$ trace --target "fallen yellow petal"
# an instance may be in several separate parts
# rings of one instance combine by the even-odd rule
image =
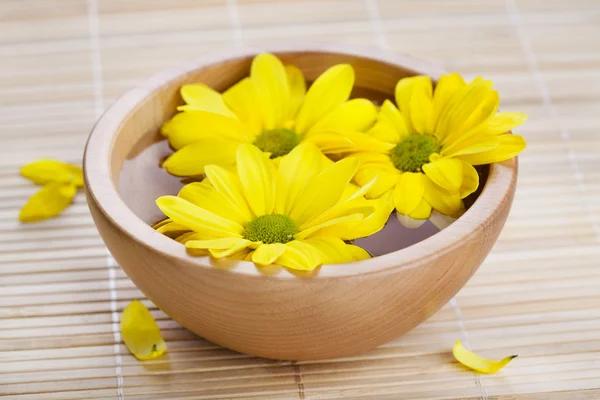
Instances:
[[[139,360],[147,360],[157,358],[166,352],[166,344],[162,336],[159,328],[149,311],[141,302],[134,300],[127,306],[123,312],[121,320],[121,333],[125,344],[130,352]]]
[[[55,182],[67,184],[73,184],[80,188],[83,187],[83,173],[81,167],[51,159],[41,159],[21,167],[20,174],[26,178],[37,184],[44,185],[51,182]]]
[[[494,373],[498,371],[508,364],[513,359],[517,357],[517,355],[508,356],[499,361],[494,361],[481,357],[467,349],[463,346],[460,340],[456,342],[456,343],[453,349],[453,354],[456,360],[465,366],[481,373],[488,374]]]
[[[19,220],[26,223],[40,221],[57,216],[67,207],[71,204],[76,193],[76,186],[73,184],[68,184],[52,182],[47,184],[39,191],[29,198],[27,202],[20,211]]]

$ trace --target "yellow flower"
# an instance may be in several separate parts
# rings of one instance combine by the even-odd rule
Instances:
[[[342,263],[370,258],[364,249],[343,242],[375,233],[383,227],[392,209],[391,199],[368,200],[362,196],[376,181],[370,182],[362,188],[349,184],[358,167],[358,159],[348,158],[335,163],[326,159],[316,146],[310,143],[303,143],[294,148],[286,157],[282,157],[277,171],[267,155],[251,144],[241,144],[236,151],[236,172],[217,165],[210,165],[205,168],[207,180],[186,185],[177,196],[163,196],[157,200],[157,205],[170,219],[155,226],[161,233],[179,232],[177,239],[190,249],[219,258],[227,257],[251,261],[260,265],[278,264],[295,270],[312,270],[321,264]]]
[[[141,302],[134,300],[124,309],[121,319],[121,332],[124,342],[128,349],[137,359],[142,360],[154,359],[165,353],[166,349],[166,345],[159,328],[149,311]]]
[[[526,147],[523,137],[507,133],[527,119],[526,114],[514,112],[497,113],[499,98],[491,81],[478,78],[468,84],[457,74],[450,74],[442,77],[433,91],[431,79],[425,75],[401,79],[397,84],[395,94],[397,107],[389,99],[383,103],[375,125],[367,134],[388,145],[386,150],[376,151],[358,146],[350,154],[362,160],[355,179],[359,186],[368,182],[375,176],[379,176],[378,182],[368,193],[368,197],[377,197],[389,191],[393,191],[394,204],[399,215],[421,220],[429,218],[432,208],[446,215],[455,215],[463,208],[462,200],[477,189],[479,182],[479,175],[473,166],[504,161],[515,156]]]
[[[21,175],[35,183],[40,185],[44,185],[42,189],[33,195],[23,207],[20,212],[19,219],[22,222],[36,222],[50,218],[59,215],[65,208],[71,204],[76,194],[77,188],[83,188],[83,175],[80,167],[53,160],[42,159],[27,165],[21,168]]]
[[[203,175],[205,165],[215,164],[223,166],[234,165],[237,147],[243,143],[253,144],[274,159],[286,154],[301,142],[315,142],[325,154],[343,151],[338,145],[339,140],[332,143],[328,137],[342,134],[351,137],[370,128],[376,120],[377,109],[369,100],[361,99],[348,100],[354,84],[354,71],[350,65],[342,64],[331,67],[316,79],[307,92],[304,74],[297,68],[290,65],[284,66],[278,58],[271,54],[265,53],[254,57],[251,67],[250,76],[243,79],[221,94],[201,83],[185,85],[181,88],[181,95],[186,104],[178,108],[180,112],[164,124],[161,131],[176,151],[162,165],[169,173],[179,176]]]

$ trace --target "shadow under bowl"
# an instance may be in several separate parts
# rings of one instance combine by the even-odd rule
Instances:
[[[265,273],[249,262],[221,260],[190,256],[182,245],[154,230],[127,205],[138,198],[152,205],[155,198],[168,191],[155,193],[154,175],[140,170],[137,187],[154,189],[135,191],[128,201],[117,188],[125,161],[157,142],[160,126],[175,113],[180,102],[179,89],[183,84],[202,82],[221,92],[248,74],[252,57],[263,51],[273,52],[286,64],[294,64],[303,71],[308,81],[312,81],[328,67],[341,63],[350,63],[356,71],[356,91],[373,99],[393,98],[395,83],[403,77],[420,74],[429,75],[436,81],[443,71],[426,63],[402,56],[374,50],[339,46],[287,47],[283,48],[239,49],[198,61],[160,74],[131,90],[118,99],[96,124],[86,146],[84,164],[86,194],[93,219],[106,245],[121,267],[146,296],[167,314],[187,328],[210,341],[234,350],[263,357],[292,360],[313,360],[355,355],[387,342],[410,330],[433,314],[451,299],[467,281],[483,261],[496,241],[508,215],[516,187],[517,159],[491,166],[483,190],[465,214],[444,230],[409,247],[360,262],[324,266],[311,277],[299,277],[275,266]],[[147,211],[152,216],[156,209]]]

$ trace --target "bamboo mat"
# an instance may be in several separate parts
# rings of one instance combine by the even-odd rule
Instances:
[[[0,0],[0,378],[0,396],[17,399],[446,399],[600,399],[600,132],[600,3],[596,0],[284,0]],[[492,254],[465,288],[437,314],[410,333],[362,356],[323,362],[283,362],[254,358],[223,349],[191,334],[154,307],[152,311],[168,341],[169,353],[163,360],[140,363],[130,356],[121,341],[118,325],[120,312],[131,299],[144,298],[109,256],[92,223],[83,195],[58,219],[24,227],[17,222],[18,209],[37,188],[18,176],[18,167],[37,158],[50,157],[78,163],[90,128],[104,109],[126,89],[155,72],[227,46],[260,45],[298,40],[377,46],[426,59],[471,78],[481,74],[495,81],[503,100],[502,109],[528,112],[531,120],[518,132],[525,135],[530,145],[521,158],[520,183],[511,216]],[[455,364],[449,350],[458,338],[490,358],[518,353],[520,357],[497,375],[481,376]]]

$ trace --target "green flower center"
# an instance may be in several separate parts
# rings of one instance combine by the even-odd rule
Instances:
[[[255,242],[262,242],[266,244],[279,243],[286,243],[292,240],[294,235],[297,231],[296,223],[288,216],[281,214],[269,214],[267,215],[259,216],[248,224],[243,234],[243,237],[248,240]]]
[[[420,172],[423,165],[430,162],[429,158],[431,154],[439,152],[442,147],[434,137],[423,135],[410,135],[403,140],[392,149],[389,154],[390,158],[397,169],[404,172]]]
[[[292,130],[281,128],[283,129],[275,129],[264,131],[257,136],[253,144],[264,152],[271,153],[270,158],[276,158],[287,154],[301,142],[301,136]]]

